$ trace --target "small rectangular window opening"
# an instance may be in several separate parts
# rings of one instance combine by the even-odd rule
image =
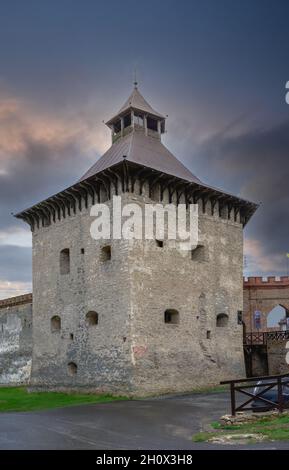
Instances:
[[[66,249],[61,250],[60,255],[60,274],[62,275],[71,273],[70,272],[70,251],[68,248],[64,248]]]
[[[164,314],[164,322],[168,324],[179,324],[179,313],[177,310],[169,309],[170,310],[166,310]]]
[[[120,119],[113,124],[114,133],[116,134],[120,132],[121,130],[121,121]]]
[[[123,119],[124,124],[124,128],[129,127],[131,124],[131,115],[130,113],[126,115],[125,115]]]
[[[101,252],[101,258],[103,262],[105,262],[111,260],[111,246],[109,245],[102,247]]]
[[[243,312],[242,310],[238,310],[237,315],[237,321],[238,325],[242,325],[243,323]]]
[[[147,118],[147,128],[149,129],[157,132],[158,130],[158,121],[155,119],[148,117]]]

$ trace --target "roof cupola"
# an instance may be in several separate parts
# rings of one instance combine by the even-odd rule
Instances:
[[[140,93],[138,88],[136,80],[134,83],[134,88],[130,96],[115,116],[105,123],[111,129],[112,135],[112,143],[132,132],[141,132],[145,134],[159,139],[161,138],[161,134],[165,132],[165,117],[153,109]]]

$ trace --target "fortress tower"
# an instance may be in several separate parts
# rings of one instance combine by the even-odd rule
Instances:
[[[237,376],[245,376],[242,342],[242,322],[243,286],[242,271],[243,241],[242,230],[256,209],[255,204],[207,186],[182,165],[163,144],[161,139],[165,129],[165,117],[154,110],[146,101],[135,86],[131,95],[117,114],[107,122],[112,134],[112,146],[74,185],[16,215],[29,224],[33,235],[33,353],[31,385],[36,388],[53,389],[82,389],[143,396],[150,394],[187,391]],[[181,254],[176,241],[146,240],[94,240],[89,233],[93,218],[90,214],[91,206],[98,202],[111,204],[113,195],[121,195],[123,202],[137,202],[142,208],[146,202],[161,203],[195,203],[199,205],[199,246],[194,249]]]

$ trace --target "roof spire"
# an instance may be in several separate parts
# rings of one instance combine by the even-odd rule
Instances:
[[[137,75],[136,66],[134,69],[134,88],[137,89],[138,84],[137,79]]]

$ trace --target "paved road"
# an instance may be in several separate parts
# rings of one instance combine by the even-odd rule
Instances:
[[[203,429],[209,423],[218,418],[228,410],[228,393],[218,393],[214,394],[194,394],[187,396],[132,401],[90,405],[84,405],[47,411],[20,413],[0,413],[0,449],[148,449],[186,449],[237,448],[237,445],[229,446],[202,444],[194,444],[191,439],[193,434]],[[262,449],[289,448],[289,443],[270,443],[264,444],[250,445],[249,449],[256,448]],[[243,445],[238,447],[244,449],[248,447]]]

